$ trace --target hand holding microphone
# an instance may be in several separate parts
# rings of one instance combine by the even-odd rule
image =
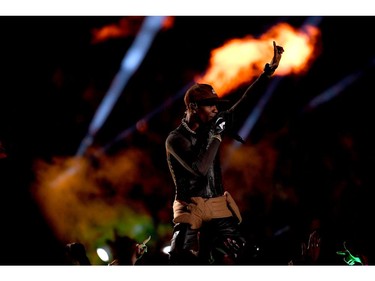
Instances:
[[[228,135],[230,136],[241,143],[245,143],[241,136],[240,136],[233,131],[233,111],[229,111],[228,110],[220,112],[217,116],[215,120],[213,123],[213,135],[215,135],[220,136],[220,140],[224,132]]]
[[[224,131],[226,128],[226,121],[223,116],[218,116],[215,121],[214,124],[214,134],[219,134],[221,135]]]

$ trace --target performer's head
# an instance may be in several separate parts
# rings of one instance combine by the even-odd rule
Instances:
[[[196,83],[187,90],[184,97],[184,102],[186,107],[186,111],[187,119],[194,122],[203,123],[207,123],[215,117],[218,112],[217,104],[227,101],[220,99],[212,86],[208,84],[204,84]]]

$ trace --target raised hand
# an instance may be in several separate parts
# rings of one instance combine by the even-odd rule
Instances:
[[[269,76],[271,76],[277,68],[280,62],[282,55],[284,51],[284,48],[281,46],[276,45],[276,42],[274,41],[273,40],[274,54],[272,59],[271,62],[266,64],[264,70],[267,74]]]

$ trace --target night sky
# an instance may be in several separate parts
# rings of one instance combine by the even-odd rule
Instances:
[[[233,168],[223,174],[229,181],[242,172],[251,175],[250,186],[230,187],[240,198],[244,219],[244,230],[250,241],[264,245],[266,256],[262,262],[267,264],[286,264],[289,255],[267,258],[267,252],[282,248],[283,241],[298,243],[293,237],[303,232],[311,217],[319,217],[332,249],[338,249],[344,240],[348,240],[372,258],[371,223],[374,210],[372,200],[374,192],[373,168],[375,164],[373,89],[375,56],[371,37],[375,23],[375,17],[363,16],[323,16],[318,27],[321,32],[320,53],[306,74],[283,77],[246,142],[246,151],[259,158],[259,166]],[[0,160],[1,186],[1,240],[5,244],[0,256],[0,264],[23,265],[58,265],[64,263],[63,242],[56,236],[31,192],[31,187],[37,178],[35,162],[40,161],[51,163],[55,157],[74,157],[96,111],[120,67],[120,63],[134,39],[143,17],[96,16],[1,16],[0,21],[2,32],[0,48],[1,89],[0,94],[0,140],[9,157]],[[180,122],[184,109],[182,98],[154,115],[149,121],[145,130],[132,132],[124,138],[112,142],[122,132],[183,90],[195,77],[206,69],[211,51],[231,38],[242,38],[249,34],[257,37],[279,22],[285,22],[298,28],[309,18],[301,16],[176,16],[170,27],[159,32],[144,60],[130,80],[105,123],[95,137],[94,147],[99,148],[111,144],[105,152],[109,157],[136,148],[144,152],[146,164],[139,163],[147,172],[152,169],[152,180],[157,177],[165,185],[156,190],[138,190],[133,186],[122,194],[137,201],[157,223],[169,224],[173,187],[166,165],[164,143],[167,134]],[[126,18],[130,32],[122,36],[95,43],[92,31],[110,25],[117,25]],[[343,85],[347,77],[356,77],[341,89],[337,95],[309,111],[305,109],[309,102],[333,86]],[[246,88],[242,87],[232,92],[229,99],[236,99]],[[275,232],[286,227],[291,230],[276,238]],[[273,154],[271,167],[267,167],[267,153]],[[151,198],[158,195],[161,203],[156,205]],[[235,192],[240,188],[250,191]],[[150,257],[150,263],[157,263]]]

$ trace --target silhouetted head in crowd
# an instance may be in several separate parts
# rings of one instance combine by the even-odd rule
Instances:
[[[67,244],[65,247],[65,252],[68,264],[79,265],[91,265],[91,264],[86,254],[86,250],[83,244],[76,242],[72,242],[74,243]]]

